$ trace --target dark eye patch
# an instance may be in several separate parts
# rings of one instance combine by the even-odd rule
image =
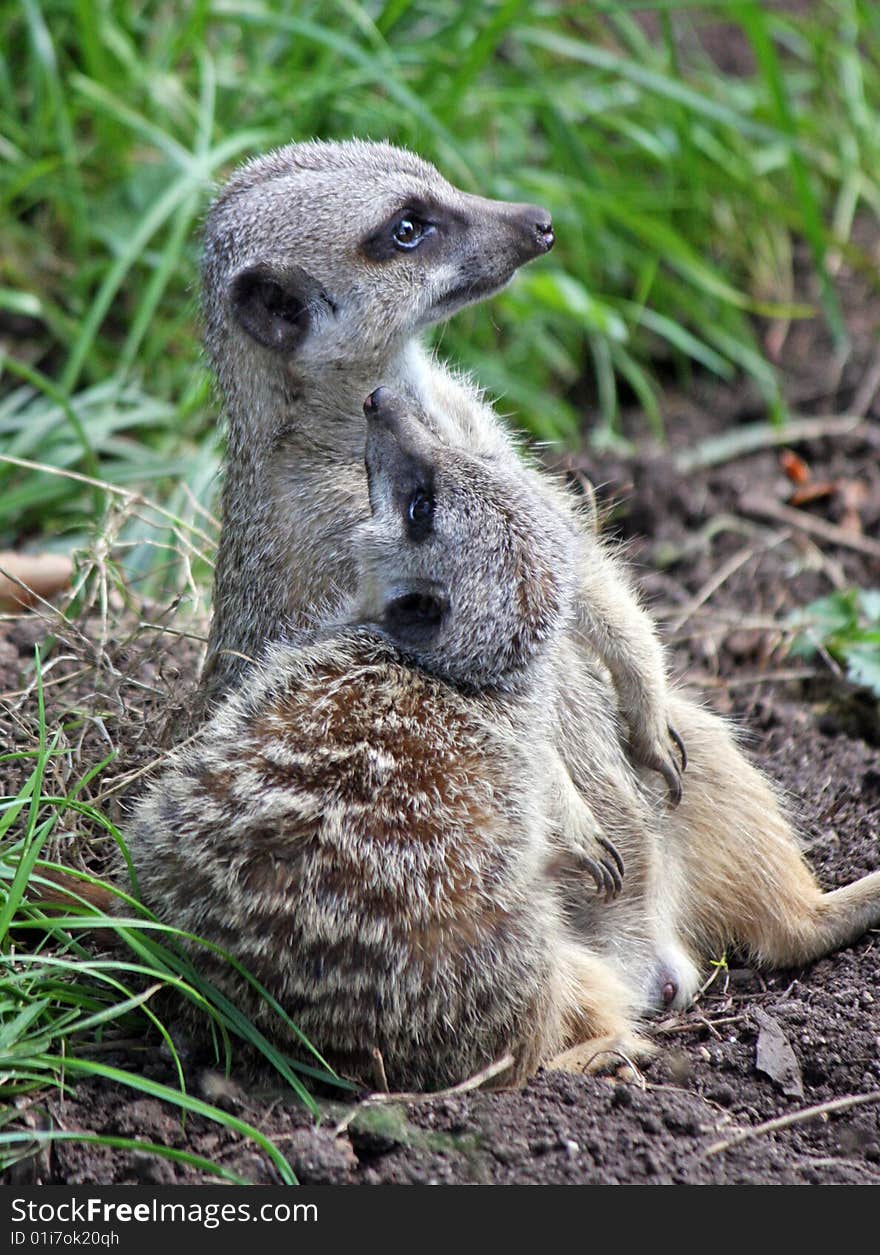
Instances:
[[[430,488],[418,486],[410,495],[406,504],[406,528],[409,539],[416,542],[424,539],[433,531],[435,504],[433,492]]]
[[[404,203],[375,230],[369,233],[360,243],[359,250],[363,256],[374,261],[387,261],[409,252],[422,252],[434,245],[449,215],[439,206],[430,204],[420,199],[414,199]]]

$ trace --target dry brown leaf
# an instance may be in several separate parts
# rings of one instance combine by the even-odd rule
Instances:
[[[837,490],[837,481],[813,481],[797,489],[792,493],[789,499],[789,505],[799,507],[814,501],[834,495]]]
[[[777,1020],[768,1014],[761,1008],[756,1008],[753,1014],[759,1026],[759,1031],[756,1050],[756,1068],[779,1085],[783,1093],[789,1096],[802,1098],[804,1094],[801,1069],[793,1050],[783,1030]]]
[[[844,530],[859,534],[863,531],[863,525],[861,511],[869,497],[869,491],[866,483],[860,480],[846,479],[839,482],[839,492],[844,510],[838,523]]]
[[[791,482],[800,485],[806,484],[811,478],[811,471],[807,463],[790,449],[784,449],[780,452],[779,459],[782,469]]]

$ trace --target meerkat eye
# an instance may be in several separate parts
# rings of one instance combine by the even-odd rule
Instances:
[[[406,516],[407,520],[407,529],[411,538],[416,540],[424,538],[431,530],[433,524],[434,506],[433,494],[422,488],[416,488],[411,495],[407,504]]]
[[[395,223],[392,232],[392,237],[396,246],[402,250],[410,250],[416,248],[427,235],[431,234],[434,228],[431,224],[422,221],[413,215],[405,215]]]

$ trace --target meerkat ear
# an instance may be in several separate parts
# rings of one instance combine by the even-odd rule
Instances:
[[[445,588],[433,580],[411,580],[394,589],[387,599],[384,607],[383,626],[389,637],[404,648],[425,648],[430,646],[437,637],[450,612],[450,602]]]
[[[239,270],[231,279],[228,291],[233,314],[236,320],[250,336],[265,347],[288,354],[296,350],[309,333],[316,310],[325,302],[332,308],[332,301],[313,277],[300,267],[292,266],[281,269],[260,263]]]

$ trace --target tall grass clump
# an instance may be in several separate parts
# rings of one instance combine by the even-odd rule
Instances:
[[[198,222],[213,185],[238,161],[270,146],[308,137],[386,137],[419,150],[465,188],[548,204],[558,225],[558,249],[487,308],[468,311],[442,332],[444,353],[471,369],[539,439],[575,439],[582,428],[613,433],[622,395],[636,398],[658,430],[663,420],[658,370],[744,372],[759,384],[771,413],[781,409],[777,381],[756,334],[754,315],[822,316],[839,342],[845,336],[826,260],[831,250],[865,266],[850,236],[855,214],[880,212],[880,29],[873,0],[828,0],[788,7],[744,2],[571,5],[563,0],[495,0],[475,7],[446,0],[211,0],[187,6],[114,0],[14,0],[0,9],[0,344],[0,452],[120,485],[145,485],[185,520],[215,489],[217,412],[199,355],[195,293]],[[38,534],[75,544],[106,501],[100,488],[0,463],[0,543]],[[822,287],[818,310],[793,305],[792,248],[805,240]],[[718,68],[702,32],[721,20],[736,72]]]
[[[61,1137],[163,1156],[204,1174],[239,1180],[230,1170],[186,1150],[52,1127],[21,1127],[22,1099],[34,1094],[37,1105],[56,1089],[76,1088],[78,1080],[97,1078],[162,1100],[173,1109],[206,1117],[238,1136],[251,1140],[268,1158],[281,1182],[296,1183],[290,1166],[268,1136],[243,1119],[190,1093],[176,1033],[180,1000],[192,1003],[206,1035],[214,1037],[218,1065],[230,1067],[235,1046],[242,1043],[267,1064],[315,1116],[319,1108],[304,1081],[310,1079],[348,1091],[354,1088],[336,1077],[266,990],[234,958],[224,956],[267,1001],[304,1057],[296,1060],[283,1053],[199,972],[180,944],[191,941],[222,954],[216,947],[161,923],[136,900],[136,886],[123,836],[101,807],[88,799],[114,756],[113,752],[57,792],[52,786],[54,759],[71,754],[76,730],[63,723],[49,731],[39,654],[36,663],[34,744],[31,748],[0,754],[0,770],[5,776],[14,762],[22,782],[16,793],[0,797],[0,1095],[6,1114],[0,1117],[0,1171]],[[145,1052],[164,1047],[175,1083],[159,1083],[133,1067],[103,1063],[101,1053],[125,1036],[144,1041]],[[73,852],[84,837],[115,847],[118,867],[129,867],[132,894],[121,888],[121,875],[108,884],[91,872],[72,867]],[[42,898],[41,890],[57,896],[57,874],[64,876],[66,900],[56,905]],[[89,894],[97,889],[115,903],[111,914],[93,904]],[[157,995],[171,992],[177,1001],[155,1008]]]

